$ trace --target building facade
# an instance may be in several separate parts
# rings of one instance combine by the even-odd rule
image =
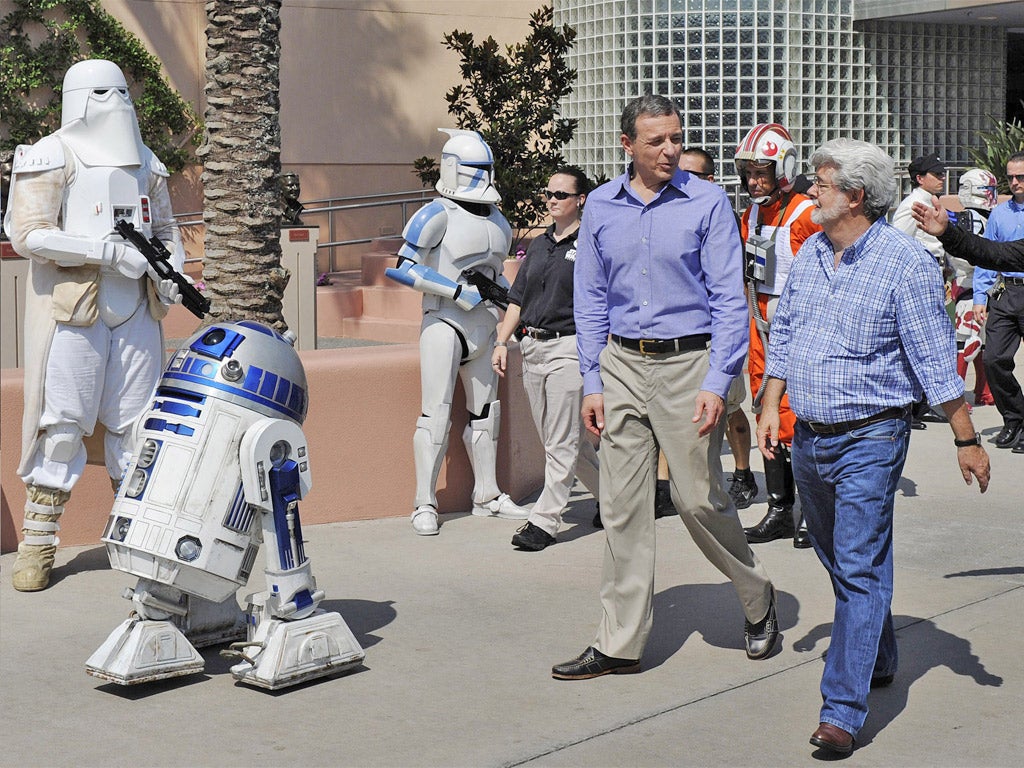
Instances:
[[[846,136],[878,144],[904,167],[914,156],[935,151],[951,165],[969,165],[968,147],[980,146],[979,131],[992,128],[988,116],[1004,117],[1007,80],[1005,26],[880,19],[855,20],[853,0],[555,0],[556,21],[576,27],[578,38],[569,63],[579,71],[575,92],[562,104],[565,115],[581,121],[567,156],[593,174],[616,175],[622,171],[624,156],[618,141],[620,112],[627,100],[647,92],[666,94],[681,107],[685,145],[702,146],[718,160],[720,176],[732,173],[732,155],[743,134],[758,122],[780,122],[790,129],[804,161],[815,147],[832,138]]]

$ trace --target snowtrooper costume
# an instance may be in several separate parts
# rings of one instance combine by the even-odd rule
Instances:
[[[148,403],[161,371],[163,343],[160,322],[169,304],[181,299],[172,280],[155,282],[144,257],[112,231],[118,218],[129,221],[148,238],[156,234],[172,249],[174,266],[180,271],[184,256],[173,220],[166,184],[167,170],[143,143],[124,75],[113,62],[89,59],[71,66],[63,79],[62,128],[33,145],[16,147],[4,227],[16,252],[30,260],[25,319],[25,400],[22,453],[18,473],[28,488],[22,541],[13,571],[15,589],[36,592],[47,587],[57,542],[58,519],[87,461],[83,438],[92,434],[98,421],[105,429],[104,447],[107,470],[115,486],[131,459],[130,426]]]
[[[418,535],[438,534],[436,484],[448,443],[453,395],[457,376],[463,380],[470,420],[462,435],[474,472],[473,515],[525,520],[529,514],[498,489],[495,470],[501,406],[497,398],[497,377],[490,363],[496,337],[497,309],[485,303],[477,289],[467,283],[461,272],[471,268],[508,288],[501,271],[511,243],[511,227],[494,204],[501,198],[490,181],[494,155],[476,131],[438,129],[450,135],[442,151],[440,178],[435,187],[443,196],[418,210],[406,225],[396,267],[386,270],[388,277],[424,293],[420,346],[422,406],[414,437],[416,488],[412,525]]]

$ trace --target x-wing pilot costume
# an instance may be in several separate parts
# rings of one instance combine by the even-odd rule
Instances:
[[[25,401],[22,454],[18,472],[28,488],[22,541],[13,571],[13,585],[20,591],[37,591],[47,587],[57,542],[58,520],[87,460],[82,438],[92,434],[98,421],[105,429],[105,462],[115,485],[131,459],[130,426],[149,401],[161,369],[163,344],[160,323],[168,304],[180,299],[173,281],[153,282],[146,258],[112,231],[117,218],[129,221],[147,237],[155,234],[167,243],[178,271],[184,258],[166,187],[167,170],[143,143],[124,76],[115,64],[104,60],[88,60],[72,65],[63,79],[62,128],[31,146],[18,146],[14,156],[10,194],[4,226],[16,252],[31,260],[25,312]]]
[[[769,169],[774,173],[774,187],[767,194],[752,196],[750,205],[741,217],[741,235],[746,251],[746,277],[752,314],[749,360],[749,379],[755,410],[758,415],[767,343],[772,317],[797,252],[805,240],[821,228],[810,219],[815,204],[806,196],[792,191],[797,172],[798,161],[795,147],[787,130],[779,124],[758,124],[747,134],[735,153],[735,163],[744,188],[748,189],[748,176],[754,168]],[[793,537],[794,545],[801,548],[810,546],[802,516],[794,511],[796,499],[789,448],[792,442],[796,420],[784,395],[780,409],[780,442],[775,459],[764,459],[766,487],[769,505],[766,515],[758,524],[744,530],[750,543],[761,543],[784,537]]]
[[[494,204],[501,199],[492,182],[493,153],[477,132],[440,128],[450,136],[443,149],[437,190],[443,197],[424,206],[406,224],[396,267],[387,270],[388,277],[424,293],[420,344],[422,408],[414,436],[416,487],[412,525],[418,535],[438,534],[436,484],[448,443],[453,395],[457,376],[463,380],[470,420],[462,436],[475,474],[472,514],[524,520],[529,514],[498,488],[495,469],[500,421],[500,404],[497,398],[497,377],[491,366],[498,313],[461,274],[471,268],[508,288],[501,271],[511,243],[511,227]]]

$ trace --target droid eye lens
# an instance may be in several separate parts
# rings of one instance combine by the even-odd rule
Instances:
[[[225,333],[223,329],[217,328],[204,335],[202,338],[202,344],[209,346],[215,346],[220,344],[225,339]]]
[[[275,467],[280,467],[289,456],[291,451],[291,446],[284,440],[274,443],[270,450],[270,460]]]

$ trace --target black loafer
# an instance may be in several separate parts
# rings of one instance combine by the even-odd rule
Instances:
[[[778,639],[778,625],[776,613],[776,603],[774,589],[772,590],[769,608],[764,618],[755,625],[746,620],[744,629],[746,653],[748,658],[752,660],[757,660],[765,658],[773,651]]]
[[[609,674],[632,674],[640,672],[640,660],[634,660],[609,657],[592,647],[588,647],[585,651],[573,660],[552,666],[552,678],[566,680],[580,680],[593,678]]]
[[[1015,422],[1005,424],[1001,431],[992,442],[997,448],[1010,448],[1015,444],[1020,436],[1023,424]]]
[[[540,551],[551,545],[556,544],[556,539],[545,531],[532,523],[528,522],[521,527],[513,537],[511,541],[512,545],[522,550],[535,551]]]

